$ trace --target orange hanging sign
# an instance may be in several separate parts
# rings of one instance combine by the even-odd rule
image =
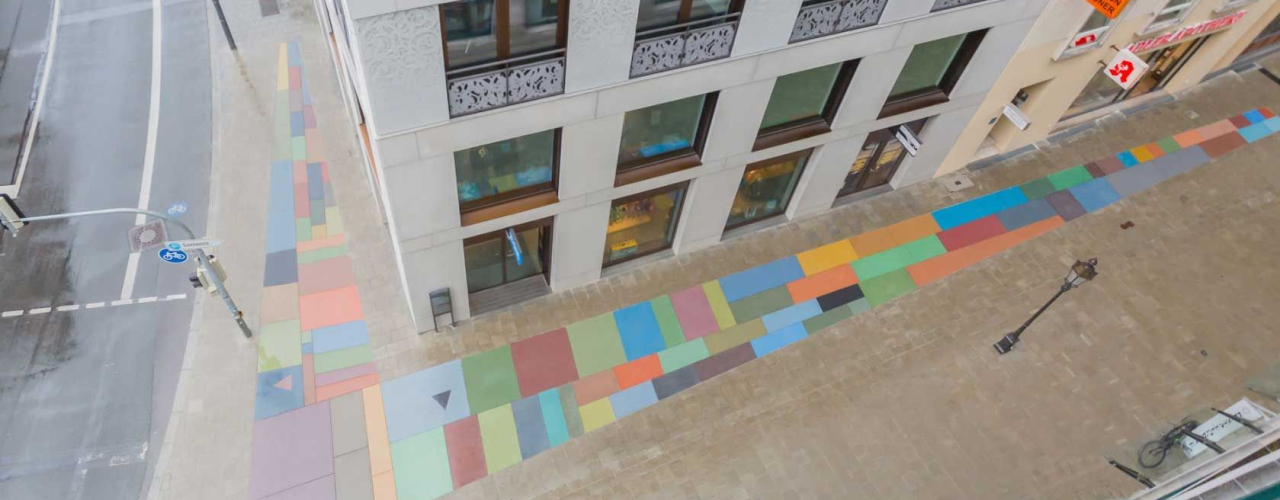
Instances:
[[[1085,0],[1109,19],[1113,19],[1118,16],[1128,2],[1130,0]]]

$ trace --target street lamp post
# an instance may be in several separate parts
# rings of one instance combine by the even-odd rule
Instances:
[[[1016,330],[1007,334],[992,346],[1001,355],[1007,353],[1018,343],[1020,335],[1050,306],[1061,296],[1068,291],[1096,277],[1097,273],[1096,269],[1097,259],[1093,258],[1086,261],[1077,261],[1073,264],[1058,291],[1025,322]]]

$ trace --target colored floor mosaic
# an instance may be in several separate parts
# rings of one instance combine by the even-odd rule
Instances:
[[[378,382],[350,259],[347,255],[342,219],[330,184],[327,164],[321,159],[316,119],[296,42],[280,47],[276,118],[277,160],[271,165],[270,190],[261,327],[258,343],[259,362],[256,419],[263,419],[372,385]]]
[[[286,491],[304,498],[334,498],[334,460],[341,448],[335,419],[346,410],[330,409],[329,397],[363,387],[357,406],[364,424],[359,440],[366,443],[375,499],[433,499],[640,410],[753,359],[770,354],[853,315],[859,314],[1249,143],[1280,131],[1280,120],[1268,109],[1259,109],[923,215],[496,348],[379,384],[367,358],[368,342],[346,258],[324,164],[314,162],[306,149],[314,123],[293,44],[281,56],[282,105],[279,111],[292,119],[287,125],[293,161],[273,164],[267,286],[277,290],[264,295],[264,331],[274,324],[273,339],[261,336],[258,410],[251,495],[256,499]],[[288,214],[296,224],[286,240],[280,214]],[[309,269],[310,264],[338,261],[333,268]],[[325,249],[333,252],[322,257],[303,257]],[[301,393],[287,381],[303,379]],[[356,349],[360,354],[323,355]],[[268,323],[268,304],[277,315]]]

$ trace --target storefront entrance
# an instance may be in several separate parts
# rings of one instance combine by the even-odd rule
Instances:
[[[471,238],[464,241],[464,256],[469,294],[484,291],[533,277],[539,277],[545,285],[549,262],[552,219],[550,218]]]
[[[615,200],[611,205],[604,252],[604,266],[608,266],[664,250],[671,247],[688,182],[673,185]]]
[[[905,147],[893,136],[897,127],[871,132],[868,136],[845,178],[843,186],[837,197],[841,197],[865,191],[888,184],[904,160]],[[921,119],[903,125],[918,135],[922,130],[926,119]]]
[[[1127,92],[1113,82],[1100,69],[1093,77],[1063,117],[1064,120],[1164,88],[1185,64],[1211,36],[1205,36],[1142,55],[1149,66],[1149,70],[1138,83]]]

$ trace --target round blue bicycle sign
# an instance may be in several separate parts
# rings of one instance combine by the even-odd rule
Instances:
[[[161,248],[158,254],[160,259],[166,262],[177,264],[185,263],[188,259],[188,256],[186,252],[179,250],[175,250],[168,248]]]

